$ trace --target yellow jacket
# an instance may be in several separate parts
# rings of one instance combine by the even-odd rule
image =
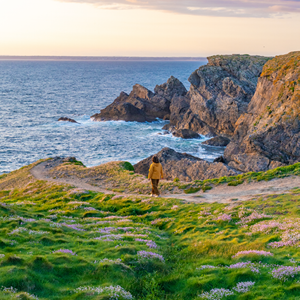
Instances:
[[[159,179],[163,178],[163,171],[161,163],[152,163],[150,167],[149,172],[148,179]]]

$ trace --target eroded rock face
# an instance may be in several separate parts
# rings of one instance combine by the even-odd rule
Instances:
[[[239,172],[231,168],[220,162],[212,163],[190,155],[185,153],[179,153],[169,148],[165,148],[156,154],[158,157],[163,167],[165,179],[169,180],[173,180],[174,178],[178,178],[182,181],[187,181],[200,180],[216,178],[224,176],[232,176],[238,174]],[[147,176],[148,174],[149,168],[152,162],[152,156],[134,165],[135,172]]]
[[[146,88],[138,84],[134,86],[132,91],[129,95],[123,92],[120,95],[115,101],[104,109],[98,114],[93,115],[91,118],[96,121],[118,120],[143,122],[147,121],[150,122],[154,121],[158,118],[163,119],[170,119],[170,107],[173,97],[181,97],[186,95],[187,91],[184,86],[179,80],[172,76],[166,83],[155,87],[155,94]]]
[[[300,52],[294,52],[286,55],[276,57],[267,62],[259,79],[256,91],[254,96],[249,104],[248,111],[238,119],[236,129],[231,142],[225,150],[224,156],[229,165],[244,172],[249,171],[258,171],[271,169],[282,165],[295,163],[300,160],[300,123],[299,119],[300,107]]]
[[[248,105],[255,91],[258,79],[264,65],[269,59],[265,57],[244,55],[225,55],[223,56],[214,56],[208,58],[208,64],[201,67],[192,74],[189,79],[191,85],[190,90],[187,96],[190,99],[185,103],[189,103],[189,107],[181,100],[174,111],[171,106],[171,123],[178,129],[189,129],[204,135],[221,135],[229,137],[233,135],[235,128],[235,124],[241,114],[245,113]],[[182,108],[182,113],[178,112]]]

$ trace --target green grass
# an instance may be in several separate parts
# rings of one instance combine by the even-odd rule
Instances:
[[[196,188],[193,187],[189,188],[183,191],[187,194],[189,194],[196,193],[202,189],[200,188]]]
[[[175,199],[151,198],[138,196],[119,198],[99,193],[82,191],[68,186],[51,184],[35,180],[28,174],[29,166],[0,179],[0,186],[11,186],[0,191],[0,287],[13,288],[14,292],[0,288],[0,299],[48,299],[52,300],[79,299],[127,299],[124,291],[124,297],[111,297],[107,288],[119,286],[138,300],[171,300],[200,299],[201,293],[222,288],[233,291],[238,283],[252,281],[255,285],[246,293],[235,293],[225,299],[299,299],[300,283],[300,269],[294,277],[288,276],[285,281],[272,277],[272,270],[284,266],[300,266],[300,253],[298,248],[300,237],[300,188],[293,189],[290,193],[281,195],[272,195],[245,202],[236,201],[229,204],[213,203],[188,203]],[[295,174],[299,168],[297,164],[289,168],[252,174],[254,180],[268,180],[273,176],[285,176],[289,172]],[[232,256],[244,250],[260,250],[271,252],[273,256],[250,255]],[[139,251],[150,251],[162,256],[164,261],[156,258],[146,259],[138,256]],[[272,243],[293,240],[291,245],[272,247]],[[240,177],[235,179],[223,178],[222,182],[232,183],[246,178]],[[234,268],[234,264],[250,262],[243,268]],[[69,249],[71,253],[55,252],[61,249]],[[206,187],[212,182],[207,181],[200,186]],[[77,290],[81,287],[90,287],[90,290]]]

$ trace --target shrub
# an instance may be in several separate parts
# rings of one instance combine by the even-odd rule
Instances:
[[[121,166],[124,170],[130,171],[134,171],[134,168],[131,163],[127,162],[123,162]]]

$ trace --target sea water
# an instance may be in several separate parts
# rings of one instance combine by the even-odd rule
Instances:
[[[42,158],[58,156],[74,156],[88,167],[111,161],[124,160],[135,163],[159,151],[166,146],[180,152],[186,152],[210,161],[223,153],[222,149],[201,145],[205,138],[185,140],[168,135],[160,135],[165,121],[159,121],[152,123],[125,122],[121,121],[94,122],[89,118],[111,103],[123,91],[130,93],[133,85],[138,83],[153,91],[155,85],[164,83],[172,75],[176,77],[183,82],[187,89],[189,88],[188,78],[191,73],[205,63],[193,61],[41,61],[0,61],[0,174],[12,171]],[[68,117],[76,120],[79,124],[57,121],[61,117]]]

